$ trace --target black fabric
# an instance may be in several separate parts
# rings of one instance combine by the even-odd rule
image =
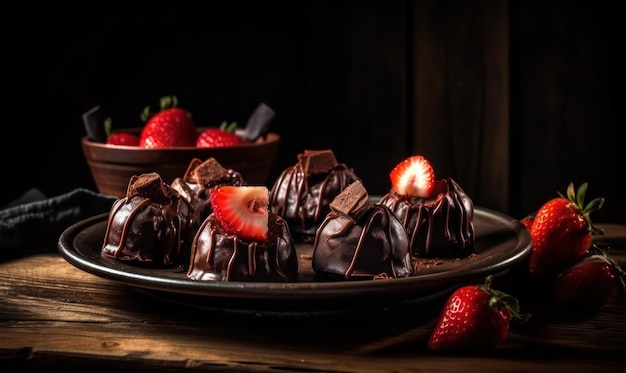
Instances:
[[[0,210],[0,261],[23,256],[37,252],[56,251],[58,240],[63,231],[73,224],[92,216],[110,211],[116,197],[104,195],[85,189],[76,189],[70,192],[51,198],[47,198],[36,189],[32,189],[12,203]]]

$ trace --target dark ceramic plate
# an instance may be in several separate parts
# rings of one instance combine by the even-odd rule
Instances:
[[[186,268],[149,268],[132,265],[104,256],[100,252],[106,227],[107,214],[98,215],[72,225],[60,236],[58,244],[59,252],[69,263],[91,274],[126,284],[143,293],[191,303],[206,303],[232,309],[247,308],[253,303],[255,308],[263,307],[271,309],[317,309],[354,307],[374,302],[381,304],[430,299],[462,284],[481,279],[489,275],[501,273],[522,260],[531,252],[531,236],[518,220],[497,212],[482,208],[476,207],[474,221],[476,236],[475,255],[465,258],[441,260],[437,265],[428,265],[427,259],[414,277],[383,280],[329,281],[316,280],[310,261],[302,257],[312,252],[312,244],[300,243],[296,245],[299,255],[300,273],[298,283],[262,283],[197,281],[186,278]]]

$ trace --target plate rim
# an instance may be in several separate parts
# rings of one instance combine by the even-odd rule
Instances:
[[[121,263],[119,269],[104,265],[99,261],[93,260],[78,252],[74,245],[74,238],[83,231],[107,219],[109,213],[103,213],[87,218],[68,227],[60,236],[58,242],[58,251],[65,260],[79,269],[96,276],[135,287],[172,293],[206,297],[248,300],[285,300],[294,301],[336,299],[347,300],[370,296],[399,297],[411,297],[435,292],[441,289],[503,272],[515,264],[521,262],[531,251],[532,243],[529,232],[519,221],[503,213],[487,208],[475,206],[474,215],[479,215],[484,218],[505,221],[517,238],[517,242],[511,256],[484,267],[473,268],[451,277],[449,271],[416,275],[409,277],[383,280],[298,282],[288,283],[208,281],[201,281],[184,278],[162,277],[131,272],[121,268],[133,266]],[[426,287],[419,286],[429,282],[438,284]]]

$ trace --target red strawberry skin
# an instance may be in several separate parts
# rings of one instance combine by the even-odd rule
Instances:
[[[173,107],[159,112],[153,115],[144,126],[141,132],[139,146],[146,148],[194,147],[198,136],[197,129],[195,123],[187,111],[177,107]]]
[[[555,303],[560,308],[576,313],[595,311],[608,303],[611,298],[617,293],[618,285],[617,273],[615,267],[610,263],[602,255],[588,255],[578,263],[561,273],[552,286],[552,299]]]
[[[534,218],[531,229],[531,236],[533,245],[530,258],[529,271],[531,277],[538,278],[556,275],[583,258],[590,247],[592,234],[584,217],[579,207],[564,197],[557,197],[548,201],[541,206]]]
[[[107,139],[106,143],[110,145],[136,146],[138,146],[140,141],[138,136],[132,133],[122,132],[113,132]]]
[[[196,142],[196,147],[203,148],[224,147],[235,146],[243,144],[248,142],[246,140],[236,135],[235,133],[223,130],[219,128],[210,128],[201,133]]]
[[[428,339],[427,346],[430,351],[445,352],[487,350],[494,348],[502,342],[508,334],[511,317],[511,312],[504,304],[496,303],[494,307],[490,307],[489,302],[492,296],[474,284],[461,287],[454,291],[446,302],[433,331]]]

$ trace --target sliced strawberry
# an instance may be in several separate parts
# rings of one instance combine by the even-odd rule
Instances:
[[[222,187],[213,188],[210,193],[210,200],[214,214],[217,220],[227,233],[235,235],[244,240],[258,241],[265,242],[268,238],[268,222],[269,212],[268,208],[269,196],[269,191],[267,187],[263,186],[220,186]]]
[[[110,145],[139,146],[139,137],[133,133],[121,132],[113,132],[107,139],[106,143]]]
[[[210,128],[201,133],[196,142],[196,147],[203,148],[222,147],[235,146],[249,142],[235,133],[237,125],[235,121],[231,123],[223,122],[219,128]]]
[[[429,198],[434,188],[435,181],[435,177],[433,168],[429,161],[424,157],[420,155],[414,155],[400,162],[390,173],[391,184],[394,191],[399,194],[405,196],[412,196],[425,198]]]

